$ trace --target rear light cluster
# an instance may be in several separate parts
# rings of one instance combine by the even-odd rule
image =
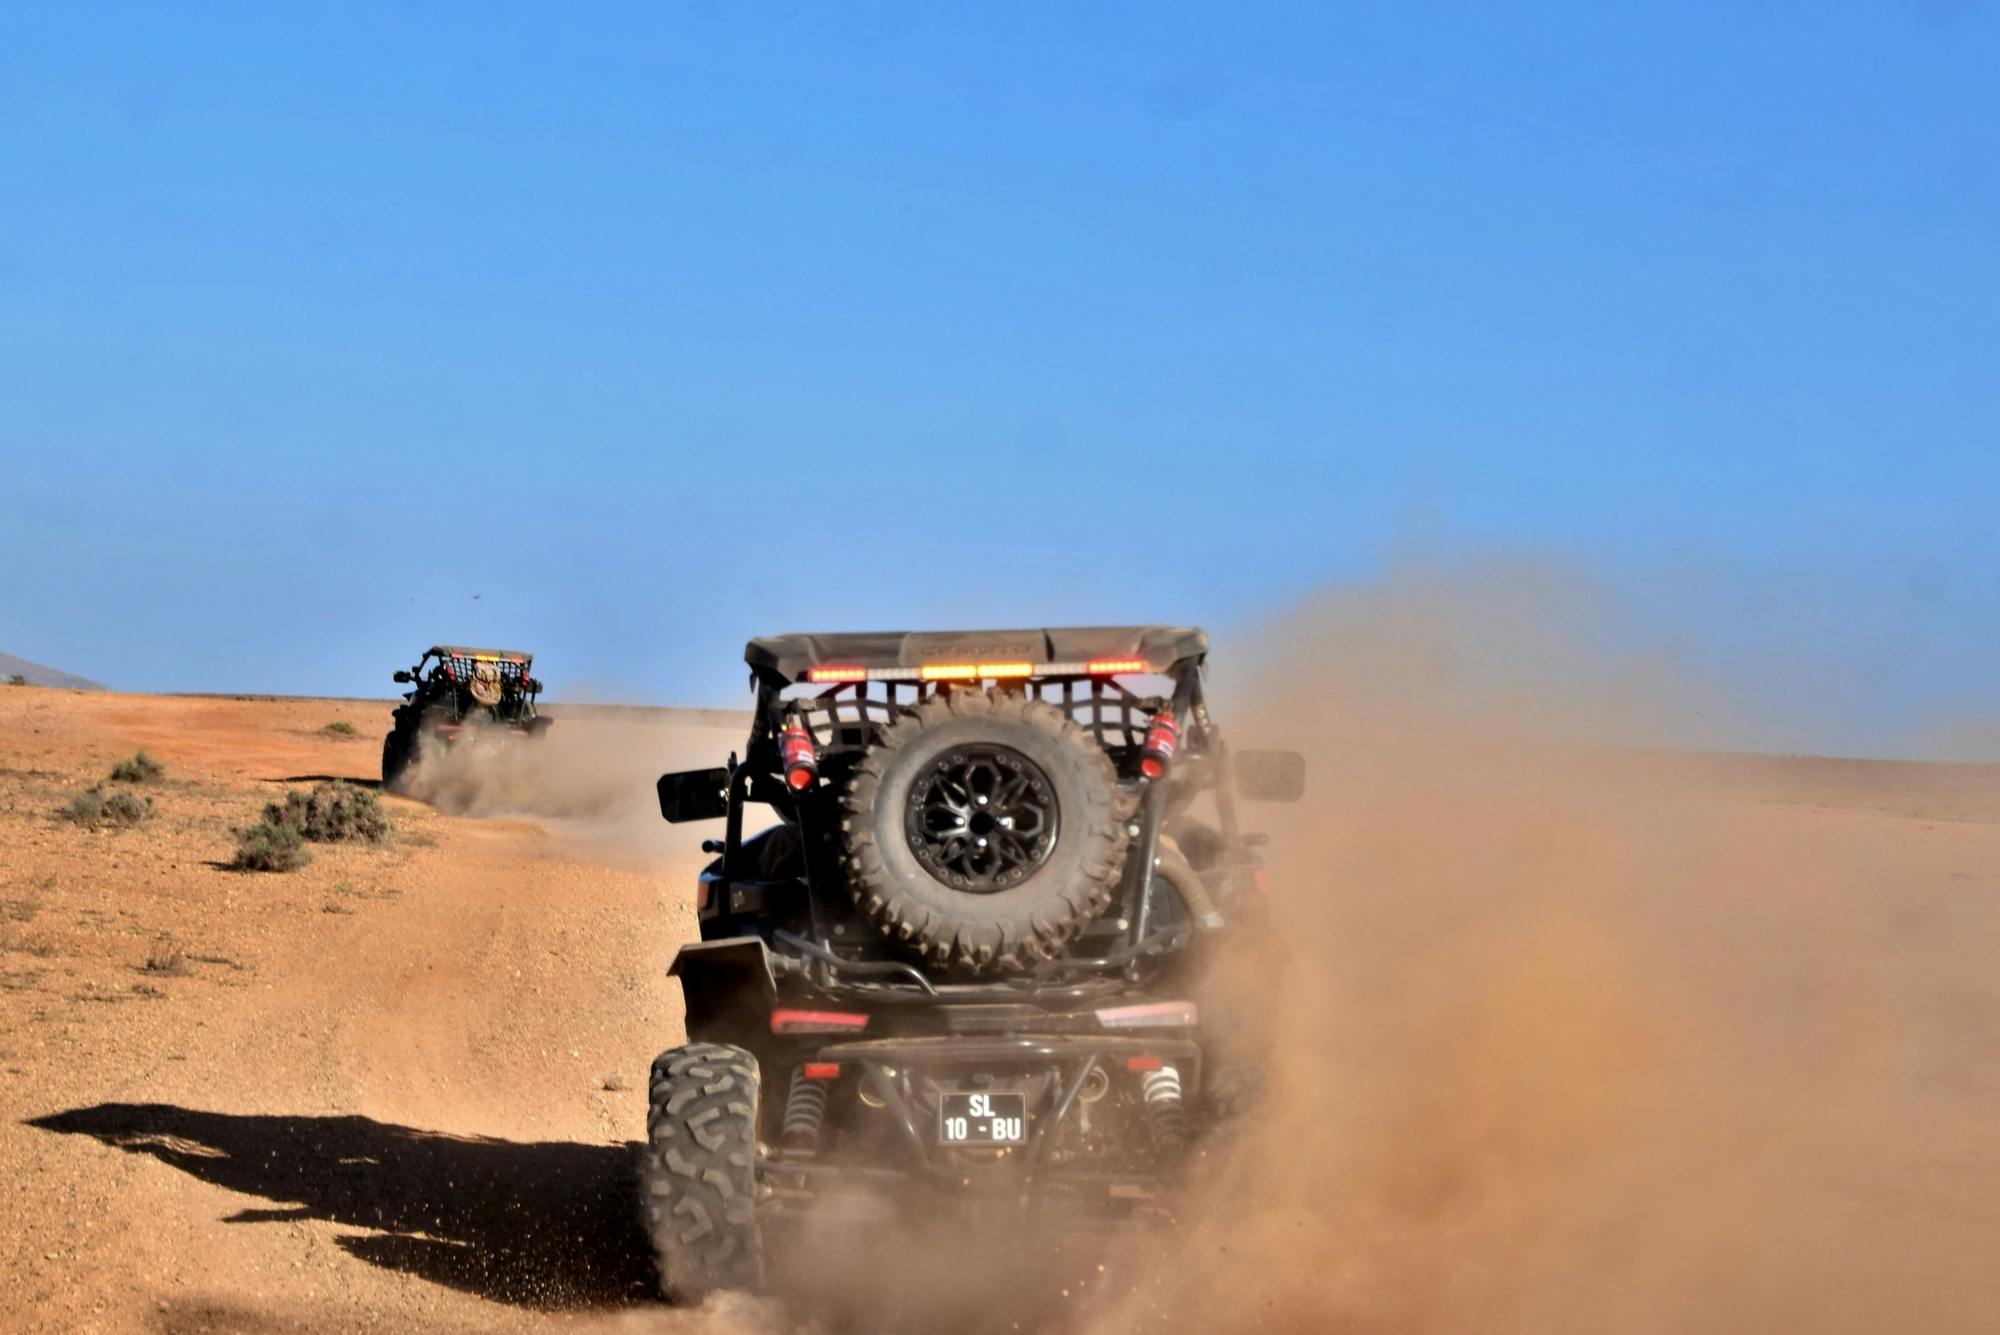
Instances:
[[[869,1019],[868,1014],[824,1011],[781,1009],[773,1011],[770,1021],[771,1032],[782,1035],[858,1033],[866,1029]]]
[[[869,681],[972,681],[1018,679],[1031,677],[1098,676],[1144,673],[1152,669],[1144,659],[1125,658],[1039,664],[1017,661],[982,663],[944,663],[907,667],[867,667],[851,665],[823,665],[807,669],[806,681],[819,684],[857,683]]]
[[[801,722],[794,721],[787,725],[779,737],[781,765],[788,787],[795,791],[802,791],[813,783],[818,776],[816,751],[810,733]]]

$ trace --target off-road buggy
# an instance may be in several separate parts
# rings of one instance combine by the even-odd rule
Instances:
[[[532,654],[520,651],[437,644],[427,650],[413,668],[394,672],[394,682],[412,686],[394,712],[394,724],[383,743],[382,778],[384,789],[396,790],[424,745],[450,746],[476,729],[489,736],[494,729],[538,738],[551,722],[537,714],[536,701],[543,684],[531,675]]]
[[[641,1196],[667,1296],[678,1301],[759,1282],[766,1224],[839,1210],[861,1218],[934,1209],[1112,1224],[1161,1217],[1193,1144],[1215,1117],[1218,1067],[1255,1061],[1244,1028],[1202,995],[1209,960],[1259,918],[1262,839],[1238,829],[1236,796],[1294,800],[1303,788],[1303,760],[1293,752],[1230,752],[1210,717],[1202,688],[1207,639],[1198,629],[1143,627],[947,633],[784,635],[748,644],[756,706],[745,752],[720,768],[663,775],[657,791],[667,821],[724,820],[695,894],[702,941],[682,947],[670,968],[684,990],[688,1042],[654,1061]],[[746,837],[746,807],[768,804],[778,822]]]

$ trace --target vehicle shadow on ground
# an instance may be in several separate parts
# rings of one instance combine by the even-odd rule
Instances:
[[[370,1232],[340,1237],[338,1245],[364,1261],[501,1302],[540,1309],[612,1306],[650,1300],[654,1291],[649,1246],[640,1224],[635,1182],[638,1147],[464,1137],[384,1123],[360,1116],[231,1115],[160,1104],[105,1103],[32,1119],[26,1125],[58,1133],[86,1135],[126,1152],[147,1154],[201,1180],[270,1203],[277,1208],[249,1207],[225,1218],[231,1224],[317,1218]]]
[[[341,782],[353,787],[381,790],[382,784],[381,779],[342,775],[322,774],[303,774],[261,780],[267,783],[279,783],[283,784],[306,783]]]

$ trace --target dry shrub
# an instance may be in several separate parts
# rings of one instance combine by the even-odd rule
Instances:
[[[117,763],[110,772],[111,781],[125,783],[152,783],[160,781],[166,772],[163,764],[141,749],[132,756]]]
[[[239,845],[231,866],[239,871],[288,872],[304,866],[311,860],[310,853],[303,847],[304,837],[298,826],[273,819],[273,813],[283,810],[273,803],[258,823],[239,831]]]
[[[386,843],[393,830],[374,792],[336,780],[318,785],[309,795],[292,790],[282,805],[272,804],[267,810],[265,820],[297,827],[306,841],[318,843]]]
[[[232,866],[242,870],[291,871],[311,861],[306,842],[382,844],[390,838],[393,830],[374,793],[337,780],[317,785],[310,794],[292,790],[282,803],[268,803],[258,823],[239,832],[239,847]]]
[[[149,951],[145,964],[146,973],[166,976],[182,976],[189,972],[186,955],[182,949],[171,942],[164,942],[155,946]]]
[[[85,828],[128,828],[138,825],[152,814],[153,804],[150,799],[141,799],[127,792],[106,793],[101,787],[94,787],[75,796],[60,813],[62,818]]]

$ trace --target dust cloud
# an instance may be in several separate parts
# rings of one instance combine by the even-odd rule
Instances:
[[[718,832],[705,827],[674,828],[662,822],[653,785],[668,770],[718,766],[743,743],[748,723],[712,721],[699,711],[595,707],[555,713],[546,732],[537,738],[502,730],[468,731],[450,745],[426,741],[405,781],[406,794],[455,815],[532,819],[577,842],[592,855],[620,865],[643,867],[682,866],[701,838]]]
[[[1881,820],[1866,777],[1829,783],[1806,762],[1766,762],[1653,748],[1724,743],[1731,711],[1659,657],[1614,651],[1602,608],[1569,582],[1425,579],[1320,598],[1255,645],[1217,654],[1218,673],[1245,659],[1267,670],[1219,716],[1243,744],[1288,744],[1309,754],[1312,794],[1296,809],[1252,809],[1273,833],[1272,878],[1286,954],[1253,967],[1279,1032],[1269,1103],[1200,1173],[1179,1236],[1162,1240],[1117,1310],[1081,1323],[1093,1335],[1155,1330],[1548,1331],[1993,1329],[2000,1320],[2000,1144],[1979,1113],[2000,1090],[2000,1028],[1987,964],[2000,937],[1989,832],[2000,811],[1993,780],[1964,848],[1938,848],[1920,823]]]

